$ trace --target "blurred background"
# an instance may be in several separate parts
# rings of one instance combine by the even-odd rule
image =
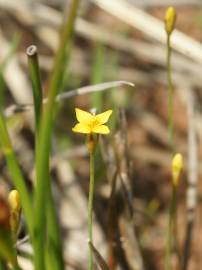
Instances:
[[[202,94],[201,90],[202,84],[202,1],[196,0],[82,0],[77,21],[74,39],[62,91],[67,91],[84,86],[111,81],[123,80],[135,83],[135,87],[124,86],[93,94],[81,95],[62,101],[55,125],[55,132],[52,139],[51,176],[58,215],[61,221],[62,234],[64,242],[64,255],[68,269],[86,269],[87,253],[87,203],[89,176],[89,163],[88,156],[83,135],[72,134],[71,127],[76,123],[74,108],[78,107],[85,110],[96,107],[98,112],[110,108],[114,110],[110,125],[112,131],[110,137],[100,139],[100,147],[97,152],[96,163],[95,224],[94,226],[95,246],[107,261],[111,269],[156,270],[163,270],[165,246],[165,234],[168,218],[168,210],[171,194],[171,150],[168,137],[168,94],[166,78],[166,38],[163,21],[166,8],[171,5],[175,6],[177,13],[176,29],[172,36],[172,75],[175,88],[174,113],[175,131],[175,151],[184,154],[185,166],[178,192],[178,202],[175,251],[172,257],[173,269],[179,269],[187,235],[190,207],[194,218],[191,237],[188,270],[202,269],[202,244],[201,165],[199,161],[202,154],[201,142],[202,134],[202,110],[201,106]],[[68,0],[0,0],[0,104],[4,111],[17,155],[31,192],[34,176],[34,129],[33,112],[31,108],[22,113],[12,109],[14,105],[32,104],[31,82],[28,74],[26,50],[31,43],[38,47],[40,69],[45,97],[47,92],[47,79],[52,67],[53,57],[57,49],[59,32],[68,4]],[[6,194],[12,186],[2,154],[0,152],[0,193]],[[23,255],[31,252],[28,242],[23,242],[19,247],[21,263],[28,269],[32,269],[28,259]],[[113,174],[118,166],[120,175],[126,176],[123,182],[119,179],[113,193]],[[22,221],[22,226],[19,236],[19,240],[26,235]]]

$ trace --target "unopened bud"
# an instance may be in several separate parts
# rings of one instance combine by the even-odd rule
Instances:
[[[8,200],[11,211],[19,212],[21,208],[21,204],[19,192],[17,190],[13,190],[9,193]]]
[[[172,164],[172,177],[173,185],[177,186],[179,181],[179,177],[181,172],[183,168],[183,156],[179,153],[178,153],[173,157]]]
[[[174,29],[175,28],[176,16],[176,12],[175,8],[171,7],[170,7],[166,10],[165,19],[164,17],[165,23],[165,29],[168,35],[170,35]]]
[[[9,194],[8,198],[8,202],[10,207],[10,227],[13,234],[13,240],[17,239],[16,238],[18,228],[20,219],[20,215],[21,205],[19,192],[16,190],[12,190]]]

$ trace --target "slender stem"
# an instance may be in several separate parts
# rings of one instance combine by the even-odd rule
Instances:
[[[14,248],[14,250],[16,254],[16,262],[17,260],[17,250],[16,245],[18,236],[17,232],[18,232],[20,217],[20,210],[15,210],[15,211],[10,209],[10,220],[9,220],[10,222],[11,236]]]
[[[48,255],[47,259],[51,265],[51,269],[62,270],[64,270],[64,263],[63,256],[62,243],[58,221],[58,217],[57,216],[53,198],[51,190],[51,186],[49,185],[47,189],[47,195],[46,193],[47,203],[47,222],[48,232],[47,230],[48,241],[47,243],[49,252]]]
[[[41,115],[42,107],[42,95],[43,95],[41,83],[39,68],[38,58],[37,47],[34,45],[32,45],[27,48],[26,53],[28,57],[28,65],[31,79],[33,92],[34,106],[36,131],[36,140],[38,140],[39,128]]]
[[[35,157],[37,161],[37,155],[40,155],[39,142],[39,137],[40,125],[42,110],[42,89],[40,75],[38,59],[37,47],[33,45],[32,45],[27,48],[26,52],[28,59],[28,64],[30,76],[32,84],[32,89],[34,105],[35,121]],[[37,239],[38,238],[34,237],[33,247],[34,251],[34,259],[35,265],[38,265],[39,261],[42,261],[42,258],[43,254],[38,247],[37,243]]]
[[[88,207],[88,234],[89,240],[92,244],[93,242],[93,206],[94,188],[94,170],[95,170],[94,166],[95,154],[94,150],[91,150],[90,153],[90,179],[89,190]],[[88,270],[92,270],[93,268],[93,255],[91,249],[89,245],[89,249],[88,266]]]
[[[176,186],[173,185],[172,190],[172,196],[170,205],[169,210],[169,218],[167,230],[166,246],[165,263],[165,270],[171,270],[171,257],[172,251],[173,237],[173,233],[176,216],[177,199]]]
[[[168,104],[168,108],[169,124],[168,122],[169,136],[170,144],[172,148],[173,151],[174,149],[174,129],[173,112],[173,105],[174,87],[172,81],[172,76],[171,59],[171,47],[170,40],[171,34],[167,34],[167,64],[166,62],[167,68],[167,80],[169,95]]]

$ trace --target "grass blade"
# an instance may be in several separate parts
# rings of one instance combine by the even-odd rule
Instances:
[[[32,213],[33,215],[32,209],[33,211],[29,193],[25,184],[25,181],[22,174],[21,170],[19,166],[14,152],[12,146],[7,129],[6,125],[5,120],[1,112],[0,113],[0,141],[1,147],[6,159],[10,175],[13,182],[17,190],[19,191],[22,203],[22,208],[23,208],[27,223],[30,234],[32,237]]]
[[[37,47],[33,45],[32,45],[28,47],[26,51],[28,58],[28,65],[31,79],[33,92],[34,106],[35,117],[36,133],[36,139],[37,139],[39,132],[39,127],[41,115],[42,107],[42,96],[43,94],[42,89],[40,76],[39,69],[38,56],[37,51]]]
[[[18,33],[16,34],[15,34],[13,39],[12,39],[10,43],[10,47],[8,52],[4,59],[3,60],[0,65],[0,90],[1,88],[0,95],[0,106],[3,107],[4,105],[4,99],[5,89],[6,87],[3,75],[5,68],[16,51],[19,45],[20,41],[20,37],[21,37],[19,33]]]
[[[101,44],[97,44],[95,50],[94,62],[93,63],[92,76],[91,80],[92,84],[101,83],[103,80],[104,74],[103,69],[104,71],[104,59],[105,53],[104,46]],[[92,94],[91,99],[91,107],[95,108],[100,112],[102,108],[102,105],[103,97],[100,92],[96,92]]]

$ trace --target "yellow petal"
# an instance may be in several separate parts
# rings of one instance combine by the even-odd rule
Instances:
[[[108,120],[111,114],[112,114],[112,110],[108,110],[104,112],[95,116],[96,118],[100,123],[101,124],[105,124]]]
[[[92,120],[93,120],[95,116],[94,116],[90,113],[77,108],[75,109],[76,113],[76,117],[78,121],[79,122],[85,124],[90,124]]]
[[[73,132],[82,133],[88,134],[91,133],[91,129],[90,128],[88,125],[81,123],[79,123],[75,125],[72,129]]]
[[[101,126],[97,126],[93,127],[93,128],[92,132],[102,134],[109,134],[110,132],[109,128],[105,125],[99,125]]]

